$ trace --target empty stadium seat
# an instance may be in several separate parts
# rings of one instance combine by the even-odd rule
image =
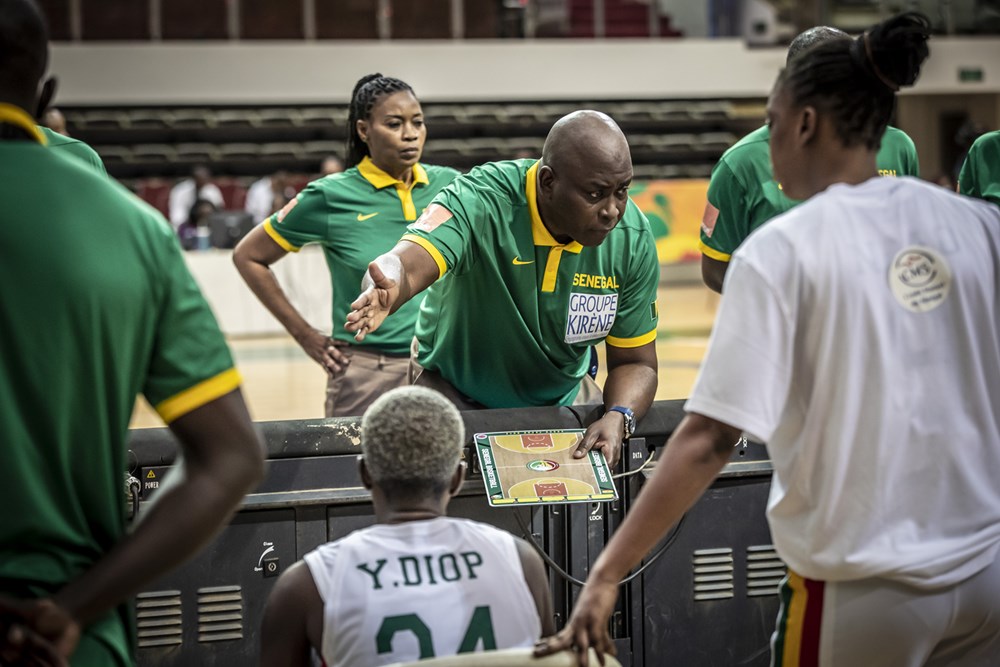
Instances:
[[[131,162],[133,158],[131,149],[125,146],[100,146],[94,148],[103,161],[107,164],[122,163]]]
[[[460,139],[434,139],[426,143],[424,151],[424,159],[434,162],[447,162],[465,155],[465,141]]]
[[[710,133],[704,133],[698,136],[698,146],[701,150],[710,151],[721,153],[725,151],[737,141],[737,137],[733,133],[727,132],[714,132]]]
[[[128,126],[128,119],[126,114],[121,112],[101,111],[87,111],[83,113],[84,125],[89,129],[108,128],[112,129],[126,127]]]
[[[658,110],[658,104],[650,102],[635,102],[631,103],[622,103],[614,105],[609,113],[618,123],[637,122],[646,122],[656,120],[656,113]]]
[[[165,110],[135,109],[127,112],[130,127],[139,128],[168,129],[172,123],[172,115],[169,111]]]
[[[326,141],[310,141],[302,143],[302,155],[303,159],[313,160],[318,161],[330,155],[340,155],[344,149],[344,145],[342,142]]]
[[[629,145],[632,150],[659,150],[663,144],[660,135],[646,134],[628,134],[628,141]]]
[[[436,104],[422,107],[425,119],[429,124],[437,122],[452,123],[458,123],[465,122],[465,109],[460,105],[450,105]]]
[[[189,109],[172,109],[169,120],[171,127],[178,129],[192,128],[209,128],[215,126],[215,120],[212,112],[204,109],[189,108]]]
[[[84,129],[86,125],[86,118],[83,112],[67,111],[63,112],[68,128],[71,130],[75,130]]]
[[[704,120],[729,120],[732,108],[731,103],[723,101],[704,101],[696,104],[694,108],[697,117]]]
[[[516,155],[520,152],[527,152],[540,157],[544,141],[544,137],[513,137],[506,140],[503,152],[508,157],[512,157]]]
[[[176,155],[176,151],[172,146],[165,144],[137,144],[132,149],[132,157],[135,162],[159,162],[164,163],[173,161]]]
[[[217,110],[214,115],[215,125],[219,127],[251,127],[259,125],[259,118],[256,111],[243,109],[235,110]]]
[[[689,122],[696,119],[696,109],[695,105],[689,102],[674,102],[672,103],[661,103],[658,108],[656,114],[659,120],[670,122]]]
[[[508,118],[505,107],[501,105],[467,105],[462,122],[485,125],[495,125],[508,122]]]
[[[685,133],[677,133],[675,134],[668,134],[660,136],[658,142],[658,148],[664,151],[678,153],[684,153],[694,151],[698,145],[698,139],[696,135]]]
[[[257,110],[258,122],[261,127],[272,127],[277,128],[294,126],[301,124],[300,112],[296,109],[290,108],[271,108]]]
[[[521,104],[509,105],[506,110],[508,122],[517,123],[536,123],[543,122],[544,118],[538,105]]]
[[[302,158],[304,154],[302,146],[297,143],[283,142],[281,143],[268,143],[264,144],[259,147],[259,155],[263,158],[267,158],[275,160],[298,160]]]
[[[179,161],[190,162],[197,162],[210,163],[218,159],[219,151],[214,145],[206,143],[181,143],[176,145],[175,159]]]
[[[335,108],[330,107],[314,108],[301,109],[299,116],[301,125],[318,125],[323,126],[343,124],[347,121],[347,113]]]
[[[259,154],[259,145],[250,143],[231,143],[227,144],[223,144],[219,146],[219,160],[250,160],[258,158]]]

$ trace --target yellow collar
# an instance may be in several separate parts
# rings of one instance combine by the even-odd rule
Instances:
[[[543,223],[537,205],[537,171],[539,162],[535,162],[526,173],[526,196],[530,213],[533,239],[534,245],[559,247],[568,252],[579,253],[584,247],[574,240],[564,245],[557,242]]]
[[[34,121],[24,110],[16,106],[4,103],[0,103],[0,123],[4,123],[18,127],[22,129],[28,133],[32,139],[43,145],[47,145],[47,139],[43,133],[39,130]]]
[[[405,186],[404,182],[394,178],[375,165],[368,156],[365,156],[357,167],[360,174],[376,188],[381,189],[393,185],[397,186],[401,185]],[[426,185],[430,183],[425,169],[418,163],[413,166],[413,176],[411,188],[418,184]]]

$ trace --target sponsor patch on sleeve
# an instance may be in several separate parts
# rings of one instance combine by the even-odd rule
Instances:
[[[602,294],[570,293],[565,341],[570,344],[590,340],[603,339],[610,333],[617,314],[618,293]]]
[[[283,220],[292,210],[298,203],[298,198],[297,196],[292,199],[277,213],[276,218],[276,223],[281,223]]]
[[[412,229],[423,231],[429,233],[442,224],[453,217],[452,213],[449,210],[438,204],[431,204],[423,213],[412,225]]]
[[[720,211],[710,203],[707,202],[702,221],[701,230],[707,238],[711,238]]]

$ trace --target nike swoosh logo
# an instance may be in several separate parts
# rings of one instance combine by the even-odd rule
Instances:
[[[371,213],[366,215],[363,215],[359,213],[357,216],[357,220],[360,221],[364,221],[369,219],[379,214],[376,211],[375,213]]]
[[[519,257],[515,257],[512,263],[515,265],[526,265],[534,263],[534,260],[528,261],[524,261],[519,259]]]

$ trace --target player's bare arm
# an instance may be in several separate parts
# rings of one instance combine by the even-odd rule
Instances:
[[[715,259],[703,254],[701,261],[701,270],[703,281],[711,290],[721,294],[725,276],[729,263],[721,260]]]
[[[180,442],[182,459],[161,486],[150,506],[144,510],[135,529],[84,573],[57,593],[53,600],[82,627],[92,622],[159,575],[174,568],[202,548],[229,519],[242,499],[264,476],[263,448],[251,421],[241,394],[238,388],[176,419],[169,426]]]
[[[281,287],[270,266],[287,255],[287,251],[269,236],[262,225],[258,225],[240,241],[233,253],[233,261],[242,278],[261,302],[284,327],[308,355],[329,373],[339,372],[350,360],[338,350],[330,337],[312,326],[291,303]]]
[[[309,570],[304,562],[300,561],[293,565],[279,577],[267,600],[261,626],[260,667],[284,667],[288,665],[309,665],[311,648],[321,649],[323,617],[323,603]]]
[[[536,655],[545,655],[570,648],[576,652],[580,665],[587,665],[586,650],[592,646],[600,652],[613,653],[613,643],[608,633],[608,621],[617,596],[618,583],[702,495],[729,459],[734,445],[740,439],[740,429],[698,414],[688,414],[668,442],[649,482],[643,487],[634,506],[596,562],[566,627],[555,636],[541,642],[536,648]]]
[[[367,334],[377,330],[384,320],[410,299],[430,286],[440,275],[437,264],[429,252],[419,245],[402,239],[394,248],[371,262],[362,282],[362,292],[352,304],[345,326],[346,330],[355,333],[355,339],[360,343]]]
[[[603,390],[605,414],[588,427],[574,456],[581,459],[591,449],[596,448],[602,451],[610,465],[615,465],[620,456],[624,432],[624,418],[622,414],[609,409],[616,406],[631,408],[637,421],[647,412],[654,398],[658,381],[658,365],[654,340],[644,345],[633,348],[622,348],[606,344],[608,375]]]
[[[544,564],[541,558],[525,540],[516,539],[518,554],[526,581],[535,603],[541,623],[541,637],[547,637],[555,633],[551,594]]]

